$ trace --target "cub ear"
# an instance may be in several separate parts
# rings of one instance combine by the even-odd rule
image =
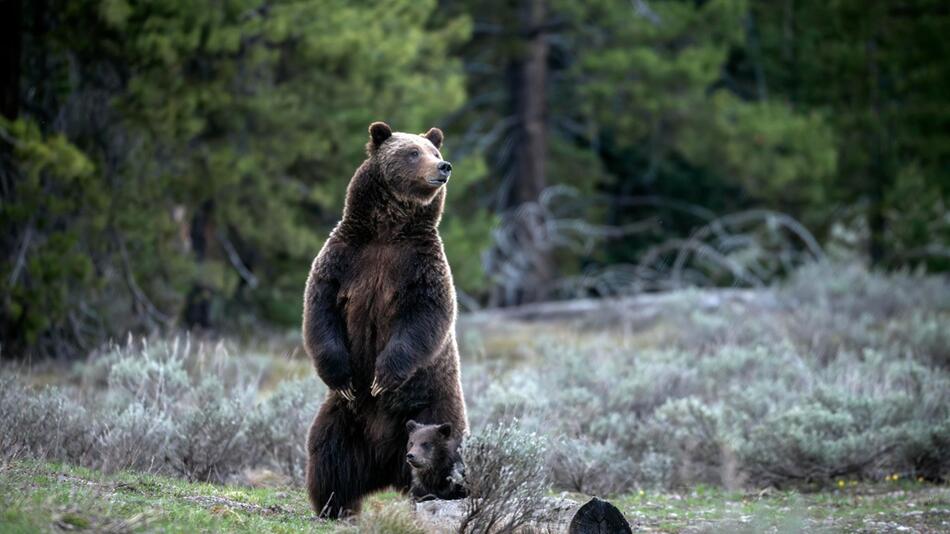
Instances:
[[[406,424],[406,426],[407,432],[411,433],[419,426],[420,426],[418,423],[413,420],[409,420]]]
[[[451,436],[453,428],[450,423],[444,423],[446,424],[441,424],[438,428],[439,433],[445,438],[449,438]]]
[[[437,149],[441,148],[444,136],[442,131],[438,128],[433,127],[428,130],[423,136],[429,140]]]
[[[392,136],[392,129],[386,122],[374,122],[369,126],[369,130],[372,146],[377,147]]]

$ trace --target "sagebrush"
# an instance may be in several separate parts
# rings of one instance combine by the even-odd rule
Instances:
[[[304,449],[306,431],[325,390],[312,378],[284,381],[277,389],[258,400],[267,360],[255,364],[254,359],[233,357],[223,346],[194,344],[184,337],[165,341],[131,340],[125,345],[116,345],[96,356],[80,370],[81,387],[50,387],[42,389],[27,387],[12,375],[5,375],[0,382],[0,423],[4,430],[0,439],[3,451],[80,464],[111,471],[129,469],[182,476],[190,480],[223,481],[251,467],[271,469],[291,482],[300,480],[306,460]]]
[[[911,273],[877,274],[855,265],[817,264],[800,270],[783,286],[758,292],[744,304],[709,305],[709,293],[678,292],[655,319],[626,331],[615,320],[585,319],[581,328],[558,327],[559,338],[534,334],[539,326],[525,327],[529,335],[517,340],[515,357],[504,358],[500,347],[483,331],[461,331],[465,388],[473,433],[468,446],[469,473],[485,481],[536,457],[546,488],[609,495],[647,487],[677,487],[702,483],[731,488],[827,484],[839,479],[881,479],[892,474],[938,481],[950,479],[950,281]],[[289,485],[302,483],[307,428],[326,390],[303,362],[305,373],[282,379],[273,373],[281,361],[270,355],[230,351],[224,346],[190,343],[187,338],[132,341],[95,354],[56,386],[31,386],[31,373],[6,367],[0,380],[0,454],[48,458],[109,470],[134,469],[204,480],[239,480],[248,469],[268,469]]]
[[[550,444],[545,463],[556,489],[608,495],[645,487],[679,487],[698,483],[737,487],[777,485],[823,485],[840,478],[881,479],[892,474],[942,481],[950,477],[950,363],[950,284],[947,279],[902,272],[887,275],[872,273],[860,266],[828,263],[804,267],[781,287],[755,293],[745,304],[726,302],[710,306],[707,293],[683,291],[632,339],[613,326],[624,317],[587,318],[574,339],[519,338],[517,357],[528,362],[511,369],[498,367],[489,357],[463,373],[474,428],[518,416],[522,429],[546,437]],[[487,352],[477,335],[465,337],[467,352]]]

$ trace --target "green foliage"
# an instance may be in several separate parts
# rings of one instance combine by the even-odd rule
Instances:
[[[0,203],[0,224],[6,231],[18,233],[20,239],[8,251],[0,265],[3,287],[3,299],[0,320],[6,350],[15,350],[41,342],[41,337],[51,331],[66,330],[76,294],[86,285],[95,285],[94,266],[90,256],[97,251],[98,245],[84,241],[85,236],[102,233],[105,228],[105,209],[108,202],[107,191],[96,178],[94,165],[85,154],[63,136],[56,134],[44,135],[34,121],[23,119],[12,121],[0,118],[0,140],[14,167],[19,170],[14,201]]]
[[[481,255],[490,245],[490,234],[493,227],[497,222],[497,217],[472,202],[475,184],[485,179],[487,171],[482,158],[477,155],[470,155],[457,163],[453,163],[454,169],[447,195],[445,213],[440,224],[440,232],[452,271],[454,282],[458,290],[468,295],[476,295],[484,293],[489,288],[489,281],[485,275]],[[448,139],[442,154],[448,159],[453,159],[452,139]],[[467,302],[461,302],[460,306],[464,307]]]
[[[224,531],[238,533],[287,533],[303,531],[324,534],[339,532],[343,522],[315,522],[304,491],[284,487],[258,488],[190,482],[164,476],[135,471],[107,474],[68,464],[13,460],[0,467],[0,517],[4,532],[44,532],[82,528],[94,532],[129,531],[158,531],[179,534],[207,531]]]
[[[671,179],[667,165],[677,159],[741,187],[755,200],[800,213],[807,204],[821,205],[823,184],[835,170],[834,133],[819,113],[802,114],[780,101],[751,101],[736,94],[723,80],[722,71],[734,50],[742,46],[747,4],[744,0],[719,0],[707,2],[659,2],[651,4],[652,18],[615,2],[586,3],[584,8],[576,8],[583,30],[578,32],[579,57],[571,76],[578,81],[578,101],[604,138],[610,139],[616,150],[639,151],[647,161],[639,187],[654,188]],[[619,175],[618,180],[633,179]]]
[[[446,130],[446,154],[456,166],[441,230],[464,308],[494,300],[500,277],[481,262],[521,177],[526,132],[520,122],[529,100],[543,108],[545,186],[570,186],[580,193],[563,212],[577,232],[607,236],[564,251],[541,245],[560,280],[544,282],[559,287],[635,263],[656,245],[691,234],[714,217],[755,207],[790,213],[822,240],[846,233],[848,248],[887,267],[947,268],[950,141],[946,132],[950,17],[940,0],[872,1],[669,0],[644,2],[539,0],[545,23],[531,28],[526,4],[493,0],[439,3],[434,0],[373,3],[332,0],[227,0],[211,4],[182,1],[49,0],[22,11],[16,35],[3,42],[22,45],[18,87],[12,118],[0,121],[0,248],[9,252],[0,263],[0,324],[4,355],[79,354],[111,337],[183,325],[244,332],[298,324],[303,283],[312,257],[339,215],[347,180],[363,157],[367,123],[382,118],[401,130],[418,132],[436,124]],[[524,92],[522,76],[536,36],[543,34],[545,85]],[[861,323],[840,325],[856,335]],[[787,258],[762,246],[778,262]],[[711,275],[708,283],[730,283]]]
[[[245,299],[257,300],[257,285],[228,264],[236,262],[224,241],[231,240],[241,263],[260,257],[261,268],[251,262],[267,302],[282,301],[299,310],[300,284],[328,226],[338,215],[348,178],[362,157],[366,125],[374,119],[387,119],[402,130],[421,131],[460,104],[464,96],[457,63],[445,54],[446,47],[467,36],[467,22],[462,17],[433,30],[425,25],[435,6],[432,1],[369,6],[336,1],[263,3],[230,2],[225,8],[192,5],[141,7],[146,12],[122,27],[137,69],[121,102],[134,129],[142,131],[155,154],[174,154],[154,172],[168,175],[176,200],[184,206],[186,218],[201,216],[204,228],[222,247],[192,245],[199,256],[196,284],[209,288],[219,299],[242,306]],[[277,313],[268,318],[298,321],[297,313]]]
[[[806,115],[793,111],[789,106],[774,102],[745,102],[731,94],[719,91],[707,102],[707,107],[714,115],[711,119],[712,139],[709,130],[688,130],[683,133],[683,153],[691,161],[713,169],[723,176],[736,180],[757,200],[769,205],[783,205],[784,209],[804,215],[806,222],[814,221],[819,213],[809,212],[825,206],[824,189],[826,182],[835,171],[837,154],[834,148],[834,133],[823,116],[816,113]]]
[[[4,261],[3,324],[5,353],[78,351],[129,331],[177,324],[233,328],[260,320],[283,325],[298,325],[302,287],[311,259],[339,215],[347,181],[363,158],[367,123],[384,118],[403,131],[424,131],[462,104],[465,96],[460,64],[448,51],[470,34],[470,20],[463,16],[431,22],[437,3],[409,1],[374,5],[328,0],[300,2],[236,0],[217,3],[90,1],[51,3],[58,17],[42,20],[49,32],[26,35],[27,55],[48,69],[26,69],[24,84],[50,89],[41,111],[62,116],[55,129],[30,117],[0,124],[5,150],[11,153],[2,210],[5,243],[22,253]],[[478,290],[480,270],[465,257],[483,246],[491,217],[469,208],[447,216],[448,229],[460,247],[450,251],[466,286]]]
[[[830,2],[808,1],[791,3],[754,1],[749,14],[757,21],[761,51],[756,60],[760,79],[773,91],[799,108],[823,110],[837,132],[838,172],[825,178],[830,202],[857,203],[868,223],[872,259],[894,265],[905,263],[928,263],[934,267],[945,267],[946,219],[939,214],[945,212],[949,193],[944,175],[950,153],[950,138],[944,130],[934,126],[947,118],[944,90],[950,80],[950,70],[943,58],[948,54],[947,40],[941,38],[950,27],[950,17],[939,0],[916,0],[897,6],[891,2],[852,0]],[[910,187],[925,195],[912,199],[906,196]],[[924,235],[921,228],[928,227],[932,233]]]

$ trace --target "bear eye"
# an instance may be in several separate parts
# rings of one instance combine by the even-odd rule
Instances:
[[[419,150],[418,149],[414,149],[410,152],[410,156],[414,158],[418,157],[420,154]]]
[[[425,443],[423,443],[422,447],[426,450],[428,450],[431,446],[431,444],[427,442]]]

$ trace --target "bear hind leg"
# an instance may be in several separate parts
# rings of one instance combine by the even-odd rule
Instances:
[[[362,437],[356,435],[353,423],[344,408],[332,405],[333,401],[328,401],[318,414],[311,428],[308,440],[309,457],[306,476],[306,483],[311,504],[314,510],[320,517],[339,518],[359,513],[362,497],[374,489],[371,460]]]

